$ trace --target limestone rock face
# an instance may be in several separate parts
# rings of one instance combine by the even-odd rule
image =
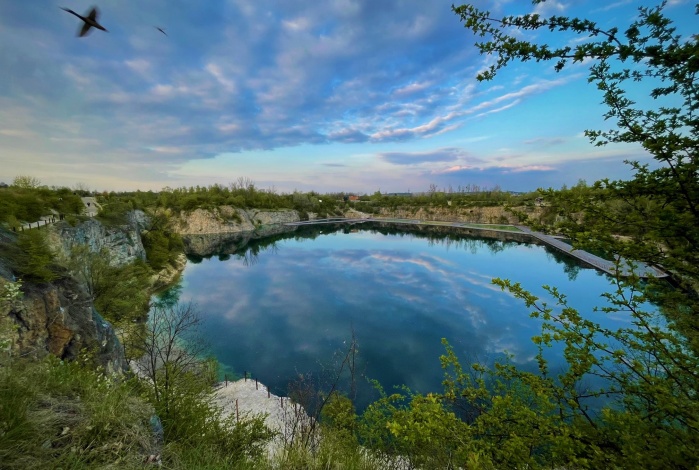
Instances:
[[[277,225],[301,220],[296,210],[282,210],[270,211],[253,209],[249,210],[239,209],[228,206],[221,206],[213,210],[197,209],[191,212],[180,212],[178,222],[174,224],[177,232],[181,235],[217,234],[251,232],[268,225]]]
[[[19,355],[40,357],[49,353],[66,360],[76,359],[82,350],[88,351],[99,365],[103,366],[108,372],[118,372],[125,371],[127,366],[123,349],[110,323],[103,319],[95,310],[87,294],[73,278],[64,278],[49,284],[38,285],[24,284],[25,295],[22,301],[12,306],[6,305],[0,307],[0,315],[9,317],[17,326],[16,336],[12,348]]]
[[[98,252],[105,247],[108,251],[111,266],[122,266],[133,262],[137,259],[145,260],[146,254],[140,235],[142,230],[146,229],[149,224],[147,216],[141,211],[133,211],[128,214],[129,223],[127,225],[112,227],[106,227],[98,221],[93,219],[88,220],[74,227],[64,224],[57,226],[52,232],[53,243],[65,256],[69,253],[72,246],[76,244],[87,244],[93,252]]]
[[[278,224],[277,225],[261,226],[255,230],[242,232],[217,233],[190,235],[183,235],[183,240],[186,254],[195,257],[208,257],[213,255],[232,254],[246,246],[252,240],[278,234],[296,231],[297,227]]]
[[[181,274],[185,267],[188,259],[184,253],[180,253],[174,263],[174,265],[168,264],[159,272],[155,273],[151,281],[154,290],[158,290],[173,284]]]
[[[250,210],[248,212],[251,220],[255,226],[266,225],[274,225],[299,221],[300,219],[298,212],[294,210],[270,211]]]

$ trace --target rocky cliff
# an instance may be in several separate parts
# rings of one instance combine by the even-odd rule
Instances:
[[[24,283],[22,290],[24,294],[22,300],[15,302],[0,302],[0,321],[10,322],[11,348],[16,354],[40,357],[48,353],[67,360],[75,359],[83,350],[109,372],[125,371],[127,367],[122,346],[111,324],[102,318],[94,308],[91,299],[80,284],[65,272],[59,280],[50,283],[38,284]],[[74,244],[86,244],[93,251],[108,250],[110,263],[114,266],[121,266],[146,257],[140,234],[149,224],[148,218],[142,211],[133,211],[128,215],[126,224],[108,228],[93,218],[73,227],[66,223],[55,224],[46,232],[53,248],[65,256]],[[8,266],[0,258],[0,288],[15,278]],[[10,246],[15,243],[15,235],[5,232],[0,239],[0,245]],[[174,275],[168,272],[165,277]]]
[[[83,350],[108,372],[118,372],[125,371],[127,367],[123,349],[111,325],[96,312],[89,297],[79,284],[73,278],[65,277],[52,283],[37,285],[27,283],[23,285],[23,298],[13,302],[0,302],[0,319],[12,321],[10,349],[14,355],[41,357],[49,353],[66,360],[76,359]],[[10,279],[0,278],[0,290]]]
[[[291,227],[279,224],[262,227],[252,231],[240,232],[218,233],[191,235],[184,235],[183,239],[186,254],[195,257],[206,257],[218,254],[231,254],[246,246],[252,240],[295,231],[298,227]]]
[[[300,217],[298,212],[294,210],[281,210],[273,211],[250,209],[239,209],[228,206],[221,206],[212,210],[197,209],[191,212],[181,212],[174,222],[175,230],[181,235],[221,234],[232,233],[251,232],[269,226],[298,221]]]
[[[93,252],[98,252],[104,249],[108,250],[110,263],[114,266],[122,266],[133,262],[137,259],[145,260],[146,254],[141,238],[141,232],[148,227],[148,217],[141,211],[133,211],[128,214],[128,223],[123,225],[108,227],[93,218],[73,227],[66,223],[56,224],[50,232],[51,244],[64,255],[68,254],[72,246],[78,244],[87,244]]]

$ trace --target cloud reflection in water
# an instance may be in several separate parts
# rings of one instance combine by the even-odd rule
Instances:
[[[249,371],[282,394],[287,382],[299,373],[316,372],[355,330],[366,375],[379,380],[388,391],[391,386],[404,384],[418,391],[440,390],[443,373],[439,365],[439,356],[444,352],[440,340],[446,336],[464,363],[500,358],[504,352],[512,353],[516,362],[534,367],[533,360],[536,350],[529,338],[539,333],[539,326],[522,303],[489,282],[495,277],[517,280],[537,295],[545,297],[540,285],[557,285],[581,311],[589,311],[602,300],[591,292],[602,293],[607,286],[605,278],[588,269],[581,269],[574,282],[566,275],[565,266],[539,246],[471,239],[463,243],[441,243],[412,236],[387,235],[360,231],[276,241],[274,253],[260,252],[254,264],[245,265],[243,258],[232,257],[224,261],[213,258],[188,266],[185,272],[182,298],[196,302],[204,315],[204,332],[211,344],[213,352],[222,362],[238,372]]]

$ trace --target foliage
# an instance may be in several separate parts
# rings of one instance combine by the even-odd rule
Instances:
[[[76,279],[84,286],[97,310],[103,317],[122,330],[130,328],[135,322],[139,322],[145,319],[148,311],[149,297],[148,287],[150,283],[151,271],[145,263],[138,261],[131,264],[117,267],[110,265],[108,249],[104,248],[98,252],[92,251],[88,244],[76,244],[71,247],[69,254],[62,262]]]
[[[266,443],[271,439],[272,433],[265,427],[263,417],[252,417],[244,420],[236,421],[231,417],[225,418],[221,416],[221,409],[211,406],[206,408],[197,407],[194,411],[198,413],[205,413],[209,419],[204,427],[197,429],[191,428],[192,432],[197,431],[187,438],[166,443],[164,450],[164,460],[168,468],[174,468],[186,470],[194,468],[201,469],[235,469],[239,468],[252,469],[264,468],[263,463],[265,462],[264,451]]]
[[[109,253],[108,249],[104,248],[98,252],[93,252],[88,244],[73,244],[67,257],[63,262],[75,278],[84,286],[90,297],[93,301],[100,295],[102,290],[106,287],[105,280],[107,273],[111,268],[109,261]]]
[[[151,215],[151,229],[142,235],[143,244],[146,251],[146,258],[153,269],[158,270],[163,269],[166,265],[174,263],[177,257],[183,252],[184,246],[183,242],[180,236],[170,228],[170,223],[167,217],[163,213]]]
[[[141,260],[128,265],[108,269],[101,280],[94,303],[95,307],[100,314],[128,335],[129,330],[141,324],[147,316],[150,297],[149,287],[152,271]],[[121,339],[128,351],[130,344],[129,337]]]
[[[17,175],[13,180],[12,186],[17,188],[24,189],[34,189],[40,187],[41,183],[39,179],[31,176],[25,175]]]
[[[133,392],[132,384],[110,378],[78,362],[68,363],[49,357],[37,363],[19,359],[5,364],[0,369],[0,459],[3,468],[11,469],[38,468],[93,468],[116,465],[120,468],[141,468],[143,457],[151,448],[151,433],[148,423],[153,409]]]
[[[22,231],[18,236],[17,241],[17,252],[13,260],[13,268],[23,279],[38,282],[49,282],[58,278],[59,276],[54,262],[55,258],[53,251],[49,248],[44,231],[37,229]]]
[[[385,467],[390,467],[401,461],[410,468],[471,468],[473,462],[470,439],[470,433],[466,424],[462,421],[443,403],[442,398],[435,394],[423,395],[414,393],[406,389],[404,393],[395,393],[387,396],[379,385],[375,383],[381,394],[381,398],[369,405],[358,421],[357,435],[360,443],[373,451],[376,459],[383,459]],[[488,468],[482,465],[478,468]]]
[[[443,406],[439,397],[435,395],[430,394],[426,396],[418,395],[411,395],[409,406],[395,411],[388,422],[387,427],[401,451],[399,455],[409,461],[413,466],[421,468],[451,468],[458,467],[465,463],[469,448],[469,433],[465,424]]]
[[[334,354],[329,364],[324,365],[321,372],[317,374],[300,374],[288,384],[288,393],[291,406],[285,406],[283,412],[284,427],[281,431],[281,439],[284,453],[291,455],[304,455],[308,452],[315,454],[319,447],[321,438],[325,431],[332,429],[332,434],[338,437],[342,434],[351,442],[356,442],[353,435],[354,427],[352,423],[355,418],[353,403],[350,399],[343,396],[340,391],[344,384],[348,385],[350,395],[354,398],[356,386],[358,344],[353,329],[351,339],[343,347]]]
[[[557,228],[569,233],[583,246],[603,245],[622,256],[663,266],[673,273],[681,287],[697,295],[694,280],[699,274],[697,255],[699,244],[699,157],[696,152],[699,124],[696,115],[699,87],[697,83],[699,38],[684,39],[676,34],[669,19],[663,16],[663,4],[654,8],[639,8],[639,17],[621,34],[617,27],[605,31],[590,21],[560,17],[542,18],[538,15],[527,15],[496,20],[469,4],[455,9],[467,27],[480,36],[490,36],[491,40],[477,44],[482,53],[495,55],[497,59],[491,67],[480,75],[480,79],[492,79],[497,71],[513,60],[556,60],[556,70],[560,70],[570,62],[590,62],[589,81],[602,91],[604,104],[609,108],[604,118],[616,120],[618,127],[607,131],[585,131],[597,146],[612,143],[638,143],[659,163],[659,168],[652,170],[646,165],[630,162],[636,174],[631,181],[601,181],[594,184],[595,191],[582,198],[572,193],[559,198],[552,190],[548,192],[554,202],[573,212],[584,212],[584,219],[571,219]],[[575,32],[583,38],[574,45],[555,49],[510,36],[508,32],[511,28]],[[638,107],[626,86],[631,83],[646,85],[654,102],[648,110]],[[614,236],[621,233],[633,236],[633,241],[620,240]]]
[[[321,435],[318,446],[313,450],[300,446],[295,447],[271,457],[266,461],[258,463],[258,468],[264,468],[284,470],[318,470],[333,469],[364,470],[387,469],[391,468],[382,461],[373,457],[353,440],[348,438],[342,433],[338,433],[333,429],[323,429]]]
[[[105,225],[110,226],[124,225],[128,223],[127,214],[135,208],[132,202],[118,198],[101,198],[98,200],[99,208],[97,219]]]
[[[73,194],[69,188],[56,188],[52,189],[21,184],[19,187],[14,185],[7,188],[0,188],[0,223],[5,223],[10,227],[19,228],[23,222],[37,222],[41,216],[50,215],[52,210],[62,214],[80,214],[83,209],[83,205],[79,197]]]
[[[338,434],[344,434],[351,440],[357,427],[357,418],[353,402],[347,397],[335,391],[329,398],[325,406],[321,412],[321,418],[323,423],[331,428]]]
[[[699,191],[696,114],[699,91],[695,77],[699,67],[697,38],[683,39],[675,33],[661,6],[639,9],[639,17],[622,32],[616,28],[604,30],[592,21],[562,17],[543,18],[535,14],[497,19],[469,4],[455,8],[467,28],[486,40],[477,44],[481,53],[495,56],[494,64],[478,77],[488,81],[513,60],[553,61],[558,72],[572,62],[590,64],[589,80],[603,93],[607,119],[617,120],[617,129],[585,132],[597,146],[612,143],[639,143],[657,162],[657,170],[631,161],[635,174],[631,181],[600,181],[589,187],[583,184],[565,191],[543,190],[552,215],[540,228],[560,232],[572,239],[576,247],[604,253],[617,260],[617,271],[603,305],[595,312],[578,312],[556,288],[545,287],[555,304],[547,304],[508,280],[493,281],[522,300],[542,322],[542,333],[533,340],[539,347],[539,374],[528,374],[507,363],[487,369],[477,364],[464,371],[449,348],[442,360],[448,371],[446,397],[466,407],[480,447],[497,466],[603,468],[694,468],[699,462],[696,456],[699,411],[695,398],[698,392],[699,314],[699,211]],[[553,31],[576,34],[581,38],[559,48],[531,42],[515,34],[513,30]],[[661,267],[670,274],[671,282],[621,275],[632,270],[638,261]],[[548,369],[545,350],[554,343],[562,343],[569,369],[554,375]],[[593,315],[620,314],[630,317],[630,326],[616,330],[603,329]],[[654,102],[651,108],[641,109],[631,95],[630,83],[645,85]],[[608,400],[600,409],[600,399]]]
[[[4,279],[0,279],[0,305],[13,309],[17,308],[23,297],[22,286],[22,281],[18,280],[14,282],[6,281]]]
[[[22,281],[18,280],[14,282],[8,281],[0,277],[0,355],[5,351],[11,352],[15,337],[15,332],[18,327],[9,316],[4,315],[4,311],[16,311],[20,309],[22,305],[23,294],[22,289]]]
[[[192,395],[196,397],[204,392],[216,376],[215,372],[207,369],[203,363],[204,344],[194,338],[201,321],[199,314],[194,304],[185,304],[163,305],[157,304],[151,309],[147,326],[138,342],[142,348],[139,355],[140,359],[135,365],[143,376],[147,377],[151,384],[150,397],[163,422],[166,432],[166,436],[173,435],[177,436],[179,432],[176,426],[170,423],[177,423],[178,405]]]
[[[239,422],[223,416],[221,409],[213,405],[211,399],[211,382],[215,374],[215,364],[208,360],[200,363],[201,368],[180,374],[169,394],[171,410],[165,423],[165,443],[159,440],[152,427],[153,414],[163,407],[151,405],[152,389],[148,381],[128,380],[121,376],[106,376],[88,360],[65,362],[51,356],[38,362],[1,355],[0,360],[0,458],[2,468],[98,468],[114,466],[120,468],[142,468],[146,456],[159,454],[167,468],[260,468],[253,463],[261,461],[265,445],[273,434],[264,426],[264,418],[255,416]],[[12,286],[3,291],[8,302],[16,302],[22,293]]]

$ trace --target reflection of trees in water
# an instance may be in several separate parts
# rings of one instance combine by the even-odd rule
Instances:
[[[242,260],[244,266],[249,267],[258,263],[260,253],[265,252],[269,252],[275,255],[278,251],[277,239],[271,242],[272,243],[250,245],[239,250],[235,254],[238,260]]]
[[[156,296],[156,300],[152,303],[152,307],[166,309],[170,307],[174,307],[178,302],[183,288],[181,278],[176,284],[175,284],[160,292]]]
[[[188,255],[189,260],[196,264],[204,258],[216,256],[223,261],[230,259],[231,255],[242,261],[244,266],[252,266],[258,263],[261,255],[266,252],[273,254],[279,252],[279,242],[286,240],[312,240],[324,235],[339,233],[348,234],[357,231],[366,231],[377,234],[426,239],[430,246],[443,246],[448,250],[463,250],[474,254],[485,249],[494,254],[501,252],[508,248],[524,244],[537,243],[525,234],[475,230],[461,227],[400,224],[377,222],[350,224],[342,223],[297,226],[295,230],[257,238],[250,238],[250,234],[237,235],[219,246],[219,251],[206,256]],[[547,250],[547,256],[564,265],[564,270],[571,280],[575,279],[583,266],[571,257],[555,250]]]
[[[496,236],[487,236],[497,232],[475,232],[471,229],[463,229],[458,227],[401,225],[395,224],[391,225],[381,223],[379,224],[366,224],[366,228],[372,232],[387,235],[407,236],[427,240],[430,246],[438,245],[443,246],[448,250],[452,249],[469,251],[474,254],[483,249],[487,249],[492,253],[498,253],[510,247],[525,243],[521,234],[503,234],[498,232]]]
[[[505,243],[499,240],[464,238],[455,239],[451,237],[440,238],[432,237],[428,237],[428,246],[444,246],[448,252],[451,249],[468,251],[473,254],[475,254],[484,247],[494,254],[502,251],[505,249]]]
[[[558,264],[563,264],[563,270],[571,281],[575,280],[582,269],[584,267],[582,263],[573,257],[553,248],[546,248],[546,258],[555,260]]]

